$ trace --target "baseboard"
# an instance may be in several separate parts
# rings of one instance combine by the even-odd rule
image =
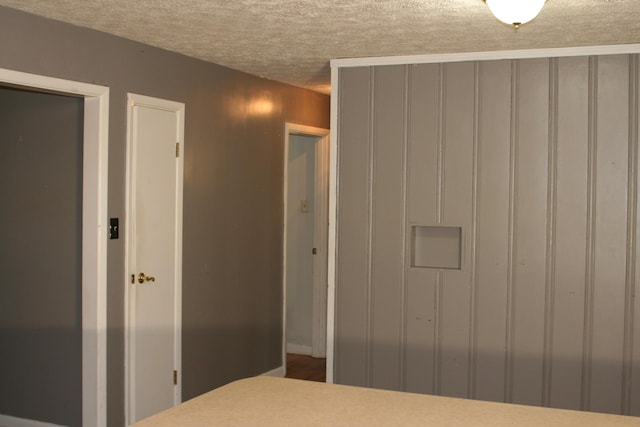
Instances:
[[[5,427],[64,427],[55,424],[44,422],[25,419],[4,415],[0,414],[0,426]]]
[[[283,366],[281,366],[269,371],[264,373],[259,376],[263,376],[283,377],[285,376],[285,370]]]
[[[287,343],[286,348],[287,353],[297,354],[304,355],[312,355],[312,347],[303,345]]]

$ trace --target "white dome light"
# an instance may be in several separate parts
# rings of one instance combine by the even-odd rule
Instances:
[[[524,24],[534,19],[540,12],[545,4],[546,0],[484,0],[495,17],[504,23],[515,26],[517,28],[522,24]]]

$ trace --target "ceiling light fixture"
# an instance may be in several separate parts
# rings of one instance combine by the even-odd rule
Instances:
[[[483,0],[497,19],[506,24],[514,26],[517,29],[522,25],[534,19],[540,12],[547,0]]]

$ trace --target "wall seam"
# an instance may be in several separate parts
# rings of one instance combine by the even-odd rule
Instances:
[[[402,169],[403,173],[403,182],[402,195],[403,201],[402,246],[402,275],[401,279],[400,340],[400,364],[399,368],[400,382],[400,390],[406,390],[407,372],[407,307],[408,303],[407,299],[408,295],[407,289],[408,285],[407,280],[408,260],[407,256],[408,252],[407,248],[408,242],[407,236],[409,171],[408,161],[409,157],[410,119],[409,111],[410,109],[411,89],[410,91],[412,73],[409,65],[405,65],[404,70],[404,116]]]
[[[507,308],[506,331],[506,346],[505,402],[513,402],[513,395],[515,339],[516,293],[516,277],[517,237],[518,165],[519,121],[519,83],[520,77],[519,72],[520,64],[519,60],[512,60],[511,65],[511,103],[510,136],[509,183],[509,206],[508,239],[507,282]]]
[[[376,167],[375,142],[375,103],[376,71],[374,67],[370,67],[369,110],[369,145],[368,190],[368,238],[367,257],[368,261],[367,276],[367,286],[366,297],[367,301],[366,320],[366,352],[365,363],[366,377],[365,382],[367,386],[371,386],[373,379],[373,365],[372,361],[373,355],[373,322],[374,300],[373,295],[374,291],[373,282],[375,270],[373,263],[373,254],[375,243],[374,215],[375,197],[375,173]]]
[[[583,348],[581,404],[581,410],[590,410],[591,390],[593,331],[593,310],[595,262],[595,243],[596,209],[597,153],[597,124],[598,66],[597,57],[589,57],[589,79],[588,144],[587,201],[586,259],[584,321]]]
[[[438,127],[437,131],[438,145],[437,174],[437,187],[436,191],[437,195],[436,205],[437,215],[437,224],[442,225],[443,208],[442,191],[443,181],[442,176],[443,170],[443,150],[445,129],[444,131],[446,117],[445,110],[446,72],[447,64],[439,64],[438,110],[438,115],[437,119]],[[436,341],[434,362],[435,366],[434,385],[435,394],[441,394],[442,349],[442,327],[443,315],[442,311],[443,303],[443,273],[439,269],[436,274],[435,300],[436,302]]]
[[[473,134],[472,175],[472,215],[470,235],[470,305],[471,309],[469,331],[470,329],[469,344],[469,375],[467,395],[468,398],[476,398],[477,392],[477,387],[478,317],[478,238],[479,196],[479,152],[480,132],[481,100],[482,92],[480,87],[482,68],[482,63],[477,60],[474,64],[474,101]]]
[[[439,93],[439,110],[438,125],[437,168],[437,199],[436,203],[437,211],[437,222],[439,226],[443,223],[444,209],[444,197],[443,193],[444,185],[444,154],[446,116],[445,88],[446,82],[446,65],[441,65]]]
[[[547,208],[547,223],[545,277],[545,302],[544,325],[543,372],[542,391],[542,406],[550,406],[552,385],[552,373],[555,303],[556,234],[557,214],[557,182],[558,130],[558,59],[554,58],[549,60],[549,94],[548,159]]]
[[[632,407],[631,401],[634,333],[634,292],[636,277],[636,266],[637,244],[636,240],[637,226],[637,205],[638,199],[637,190],[638,168],[638,125],[639,97],[638,78],[639,74],[638,65],[638,55],[629,55],[629,137],[628,160],[627,231],[627,249],[625,283],[625,302],[624,325],[622,391],[621,402],[621,414],[630,415]]]

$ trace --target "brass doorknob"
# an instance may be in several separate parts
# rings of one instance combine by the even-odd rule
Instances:
[[[144,273],[140,273],[138,277],[138,282],[141,284],[147,281],[155,282],[155,277],[150,276],[146,276]]]

